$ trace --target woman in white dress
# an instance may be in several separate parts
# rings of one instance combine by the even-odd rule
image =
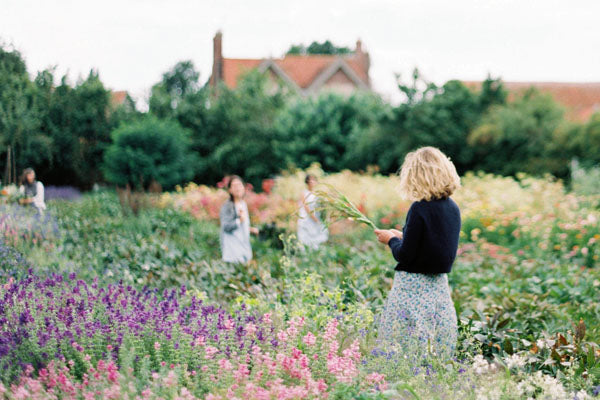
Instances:
[[[249,214],[247,205],[243,198],[245,195],[245,187],[242,179],[238,176],[232,176],[229,181],[228,188],[230,198],[222,207],[220,211],[220,239],[222,255],[222,259],[227,262],[238,263],[246,263],[252,259],[252,250],[250,242],[250,233],[254,234],[258,234],[258,229],[250,226]]]
[[[318,210],[318,198],[313,192],[314,187],[319,183],[314,175],[307,175],[305,181],[307,188],[304,192],[299,213],[298,228],[298,238],[301,243],[312,249],[317,249],[320,245],[328,240],[328,231],[320,218],[320,214]]]
[[[44,187],[42,183],[36,180],[35,171],[31,168],[26,168],[23,173],[19,190],[24,197],[19,200],[19,204],[33,206],[38,212],[43,213],[46,208],[44,197]]]

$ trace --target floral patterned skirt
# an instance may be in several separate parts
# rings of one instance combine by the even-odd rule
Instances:
[[[410,273],[403,271],[396,271],[392,289],[388,296],[383,312],[380,317],[378,338],[392,346],[399,346],[405,351],[420,354],[433,354],[444,357],[451,357],[456,347],[457,335],[457,315],[451,297],[447,274],[428,274]]]

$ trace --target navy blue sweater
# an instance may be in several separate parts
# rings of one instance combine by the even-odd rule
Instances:
[[[409,272],[429,274],[450,272],[457,253],[461,221],[459,208],[451,198],[427,201],[423,200],[413,203],[408,211],[405,225],[403,229],[403,239],[393,237],[388,243],[395,259],[398,263],[395,269]]]

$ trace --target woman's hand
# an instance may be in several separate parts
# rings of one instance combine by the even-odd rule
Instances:
[[[378,241],[382,243],[387,245],[392,238],[396,236],[395,235],[391,230],[381,230],[378,229],[374,230],[375,235],[376,234]]]
[[[394,235],[394,236],[399,238],[400,239],[404,238],[403,237],[403,233],[401,231],[394,229],[390,229],[390,230]]]
[[[255,227],[250,227],[250,230],[249,230],[251,234],[258,235],[259,233],[259,229]]]

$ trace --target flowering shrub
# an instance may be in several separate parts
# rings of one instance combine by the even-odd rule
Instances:
[[[112,363],[116,369],[116,383],[100,374],[94,388],[97,398],[115,393],[118,398],[286,398],[480,398],[583,398],[600,392],[600,337],[597,296],[600,282],[598,263],[598,211],[588,197],[566,192],[561,183],[549,179],[505,178],[483,175],[467,175],[454,198],[462,208],[463,228],[459,254],[449,278],[460,324],[456,360],[418,359],[392,348],[379,348],[376,342],[376,320],[392,283],[394,262],[386,248],[375,243],[371,232],[347,221],[326,245],[315,251],[303,251],[293,236],[285,236],[283,251],[259,241],[253,241],[254,260],[244,267],[219,261],[217,213],[227,194],[221,189],[192,186],[162,197],[161,207],[145,209],[136,217],[123,214],[114,193],[104,192],[85,195],[77,202],[54,201],[49,204],[49,213],[56,217],[60,235],[44,237],[44,247],[18,237],[16,248],[28,257],[26,261],[4,242],[0,253],[0,301],[0,374],[7,397],[38,384],[48,392],[48,382],[39,380],[41,370],[53,368],[75,386],[79,399],[88,393],[76,385],[96,379],[94,373]],[[409,204],[398,199],[393,178],[345,173],[322,176],[321,181],[338,186],[377,226],[401,226]],[[262,194],[248,193],[256,219],[274,220],[291,230],[298,198],[305,185],[300,171],[265,183]],[[68,274],[77,269],[80,280]]]
[[[0,342],[0,376],[4,382],[12,382],[23,370],[27,381],[30,365],[44,377],[44,368],[55,360],[63,360],[75,374],[84,374],[90,369],[89,362],[96,363],[108,358],[120,363],[130,363],[136,377],[141,377],[150,369],[157,370],[166,363],[180,366],[186,374],[190,390],[195,393],[211,392],[215,398],[237,396],[249,393],[256,398],[321,398],[339,383],[353,385],[363,390],[385,386],[384,378],[359,369],[362,357],[357,338],[343,349],[338,340],[338,321],[332,318],[321,333],[307,329],[304,318],[296,317],[284,323],[275,323],[272,314],[258,315],[248,312],[244,304],[231,313],[224,308],[207,305],[188,295],[185,288],[164,292],[160,299],[157,291],[138,291],[122,285],[113,285],[103,288],[94,283],[89,285],[72,275],[67,279],[57,276],[42,278],[32,275],[25,280],[5,283],[0,290],[0,307],[4,316],[0,321],[3,336]]]
[[[0,239],[9,244],[15,245],[21,242],[30,243],[36,245],[53,238],[58,235],[58,226],[54,217],[49,212],[41,214],[31,207],[26,207],[10,204],[0,205]]]
[[[30,268],[29,264],[23,256],[22,254],[17,251],[12,247],[7,245],[0,239],[0,279],[11,277],[17,275],[18,270],[26,269]]]
[[[44,191],[45,201],[60,199],[65,200],[76,200],[81,198],[81,192],[77,188],[69,186],[46,186]]]
[[[163,206],[174,206],[190,213],[196,218],[205,220],[218,221],[220,209],[228,198],[227,192],[223,189],[217,189],[191,183],[184,188],[178,187],[176,192],[163,194],[159,203]],[[256,193],[249,187],[246,192],[245,200],[248,205],[249,214],[253,223],[258,224],[264,224],[276,221],[282,225],[288,224],[292,216],[296,213],[298,200],[287,199],[275,194],[270,194],[266,191],[262,193]],[[269,191],[273,184],[269,183],[264,185]]]

